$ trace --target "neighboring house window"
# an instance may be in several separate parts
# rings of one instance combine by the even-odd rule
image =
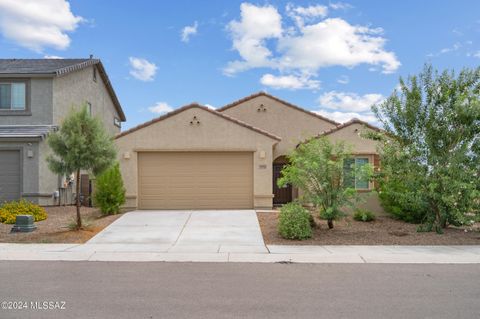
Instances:
[[[93,81],[96,82],[97,82],[97,71],[95,65],[93,68]]]
[[[25,110],[26,106],[26,83],[0,83],[0,110]]]
[[[349,175],[344,179],[344,185],[347,187],[351,187],[356,189],[365,190],[369,190],[369,181],[368,179],[355,176],[351,172],[354,167],[361,167],[369,164],[369,157],[356,157],[354,158],[346,159],[344,162],[344,169],[345,175]]]
[[[118,127],[119,128],[121,128],[121,123],[120,119],[119,119],[116,117],[114,117],[114,125]]]
[[[89,115],[92,116],[92,106],[90,102],[87,102],[87,107]]]

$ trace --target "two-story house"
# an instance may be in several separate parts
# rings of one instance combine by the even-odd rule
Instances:
[[[105,70],[99,59],[87,58],[89,59],[0,59],[0,202],[23,198],[42,205],[52,205],[58,203],[61,190],[65,185],[63,178],[53,173],[49,170],[46,158],[51,152],[46,142],[47,133],[58,128],[64,118],[73,108],[87,104],[90,114],[101,118],[107,131],[113,136],[120,132],[121,124],[126,118]]]

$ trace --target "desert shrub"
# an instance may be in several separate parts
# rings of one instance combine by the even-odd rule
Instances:
[[[374,213],[368,210],[364,209],[359,209],[357,208],[354,213],[353,216],[354,219],[358,221],[367,222],[373,221],[376,218]]]
[[[16,215],[32,215],[35,221],[41,221],[47,219],[47,214],[44,208],[38,205],[32,203],[23,199],[19,201],[13,201],[4,203],[0,207],[0,222],[7,224],[14,224],[16,221]]]
[[[120,212],[120,206],[125,203],[125,190],[118,163],[109,168],[96,178],[96,186],[94,196],[94,204],[100,208],[102,214],[107,215],[115,214]]]
[[[417,224],[425,221],[428,213],[428,203],[422,198],[420,193],[416,191],[415,179],[411,178],[411,184],[403,174],[401,180],[393,177],[380,181],[379,201],[386,212],[396,219],[402,220],[409,223],[413,223]]]
[[[283,238],[290,239],[297,239],[302,240],[312,237],[311,216],[307,209],[303,208],[299,203],[293,202],[285,205],[281,208],[279,216],[278,229],[279,233]]]

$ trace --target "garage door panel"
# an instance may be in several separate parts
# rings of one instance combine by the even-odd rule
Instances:
[[[139,207],[149,209],[228,209],[253,208],[253,154],[249,152],[150,152],[148,153],[139,153],[138,159],[139,187]]]
[[[20,152],[15,150],[0,150],[0,202],[14,200],[19,199],[21,190],[20,187],[21,183],[20,178],[21,178],[20,169]]]

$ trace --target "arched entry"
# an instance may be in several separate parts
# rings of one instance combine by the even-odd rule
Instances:
[[[277,180],[281,177],[281,171],[286,164],[288,163],[288,159],[284,156],[278,156],[273,162],[273,195],[274,193],[273,204],[276,205],[282,205],[288,203],[292,201],[292,186],[289,184],[283,187],[279,187],[277,184]]]

